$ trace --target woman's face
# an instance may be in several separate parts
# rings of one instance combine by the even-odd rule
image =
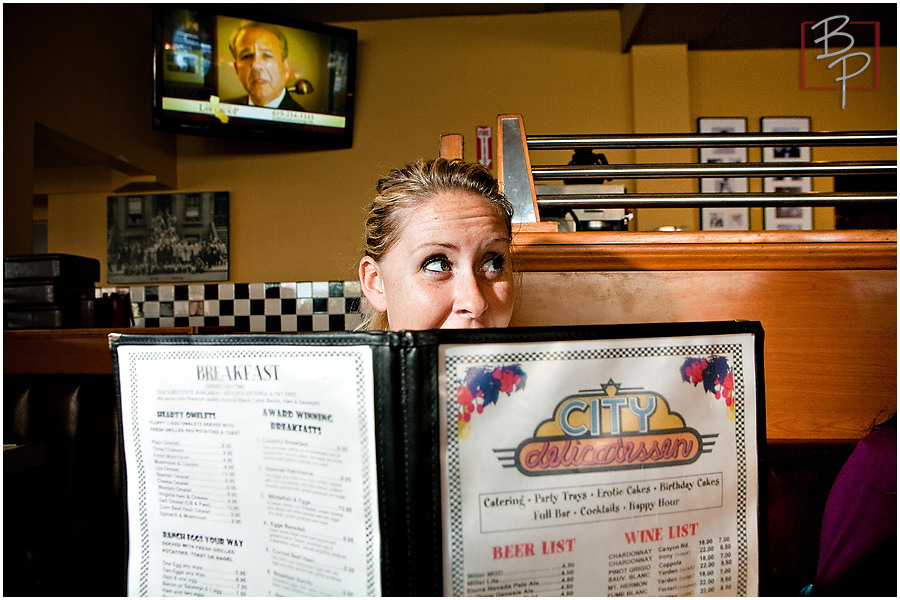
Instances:
[[[488,200],[475,193],[463,191],[450,191],[433,196],[406,214],[396,241],[378,264],[368,256],[360,261],[360,277],[364,294],[378,311],[386,311],[390,329],[394,331],[446,328],[471,328],[506,327],[511,319],[513,304],[513,283],[509,252],[510,243],[503,220],[492,209]]]

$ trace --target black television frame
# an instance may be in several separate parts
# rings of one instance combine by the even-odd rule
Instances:
[[[355,30],[317,23],[290,16],[283,10],[269,10],[247,5],[167,5],[153,5],[153,78],[152,123],[154,130],[207,137],[311,149],[352,148],[355,105],[355,85],[357,61],[357,34]],[[337,101],[333,105],[335,72],[327,56],[318,56],[319,67],[324,59],[329,68],[313,82],[313,87],[321,90],[324,81],[329,104],[328,110],[291,111],[234,105],[219,97],[218,114],[214,98],[222,88],[220,68],[230,66],[220,58],[230,56],[227,49],[228,39],[218,39],[219,19],[251,20],[277,26],[286,32],[290,38],[299,35],[330,42],[333,50],[337,45],[345,58],[343,74],[345,90],[337,95]],[[180,11],[186,11],[196,17],[198,25],[196,44],[209,44],[209,67],[201,73],[186,73],[185,78],[194,81],[172,81],[172,69],[166,69],[166,41],[173,35],[175,14]],[[343,128],[325,125],[343,119]],[[202,47],[196,51],[201,61],[207,57]],[[271,118],[258,118],[262,111],[272,113]],[[173,104],[180,106],[185,110],[173,110]],[[315,106],[323,104],[321,98]],[[244,118],[251,113],[254,118]]]

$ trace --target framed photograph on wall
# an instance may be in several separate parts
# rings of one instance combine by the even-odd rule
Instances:
[[[749,209],[738,207],[713,207],[701,209],[701,229],[712,231],[734,231],[749,230]]]
[[[764,211],[765,229],[770,230],[811,230],[813,226],[813,213],[811,207],[784,206],[785,207],[766,207]],[[764,182],[764,193],[793,193],[810,192],[811,177],[767,177]]]
[[[764,214],[764,227],[768,230],[813,230],[813,211],[811,207],[792,207],[766,207]],[[811,132],[811,119],[807,117],[763,117],[760,121],[760,130],[765,133]],[[763,162],[811,162],[811,148],[798,146],[763,147],[762,154]],[[812,188],[812,177],[766,177],[764,181],[764,191],[768,193],[791,192],[810,192]]]
[[[807,117],[762,117],[761,121],[760,132],[767,133],[809,132],[811,127],[811,119]],[[811,158],[811,147],[785,146],[763,148],[763,162],[809,162]]]
[[[749,230],[749,208],[737,207],[720,207],[718,208],[701,208],[701,229],[706,230]],[[704,163],[747,163],[747,147],[712,147],[714,148],[699,148],[699,162]],[[742,117],[722,118],[700,117],[698,121],[698,133],[745,133],[747,129],[747,119]],[[748,189],[748,178],[720,177],[718,178],[700,178],[700,193],[746,193]]]
[[[118,195],[108,197],[107,247],[107,282],[112,283],[133,283],[227,281],[229,276],[229,192],[191,192],[183,193]]]

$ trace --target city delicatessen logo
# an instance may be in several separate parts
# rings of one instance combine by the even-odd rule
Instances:
[[[494,450],[504,467],[514,467],[526,476],[538,476],[662,467],[689,464],[697,461],[701,454],[711,452],[717,434],[703,435],[688,425],[680,414],[672,410],[667,400],[657,392],[640,389],[626,389],[611,379],[599,390],[583,391],[563,399],[555,406],[552,416],[538,425],[533,435],[513,449]]]

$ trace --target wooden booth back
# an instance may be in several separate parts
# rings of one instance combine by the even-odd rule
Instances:
[[[524,233],[516,235],[514,261],[521,277],[513,325],[523,326],[747,320],[760,321],[765,331],[764,361],[767,435],[769,440],[859,439],[875,421],[896,411],[896,348],[897,344],[896,231],[834,231],[826,232],[752,232],[630,233],[602,232]]]
[[[523,326],[747,320],[761,321],[764,330],[765,418],[768,443],[765,450],[762,506],[767,525],[763,533],[765,562],[762,595],[795,595],[814,579],[824,505],[834,480],[858,440],[874,425],[897,410],[896,376],[896,231],[839,232],[651,233],[582,232],[517,234],[514,262],[520,273],[517,304],[512,325]]]

